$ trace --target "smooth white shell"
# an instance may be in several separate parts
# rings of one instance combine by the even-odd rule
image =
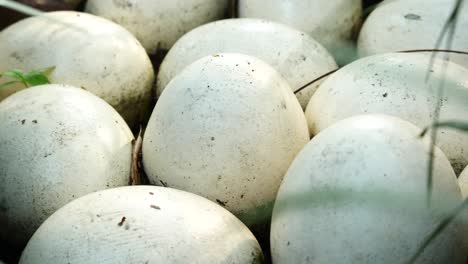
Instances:
[[[350,52],[350,46],[355,46],[350,42],[360,25],[362,10],[362,0],[296,0],[292,1],[276,0],[239,0],[239,16],[244,17],[261,18],[281,22],[308,33],[330,51],[340,63],[345,63],[348,56],[345,52]]]
[[[359,35],[358,48],[361,56],[365,56],[382,53],[416,49],[433,49],[442,30],[454,7],[455,0],[397,0],[387,1],[377,7],[366,20]],[[462,1],[462,7],[459,11],[451,49],[455,50],[468,51],[468,34],[465,33],[468,26],[468,5]],[[451,60],[468,68],[468,55],[450,53]],[[440,49],[446,49],[445,43],[447,38],[445,37]]]
[[[427,210],[426,172],[429,144],[417,137],[420,130],[410,123],[394,117],[375,115],[364,115],[347,119],[339,122],[314,137],[293,162],[281,185],[274,207],[271,231],[271,245],[273,262],[278,264],[283,263],[406,263],[415,252],[420,244],[435,227],[443,217],[461,202],[461,196],[455,175],[448,160],[440,150],[436,148],[436,153],[431,204],[433,210]],[[416,263],[464,263],[466,254],[460,250],[461,232],[459,222],[448,226],[428,247]]]
[[[46,85],[26,89],[17,93],[0,102],[0,226],[0,237],[13,243],[23,246],[42,222],[56,210],[73,199],[91,192],[111,187],[126,185],[129,180],[130,164],[133,135],[124,121],[116,111],[101,99],[88,92],[73,87],[58,85]]]
[[[220,53],[240,53],[256,57],[271,65],[287,80],[293,91],[298,89],[309,82],[330,71],[336,69],[337,66],[332,56],[317,42],[305,33],[281,24],[257,19],[229,19],[211,23],[197,28],[184,35],[171,49],[161,65],[157,80],[157,94],[160,95],[163,90],[172,78],[182,71],[186,66],[203,57]],[[320,83],[319,81],[296,94],[301,104],[304,108]]]
[[[86,12],[107,18],[123,26],[135,35],[146,49],[148,53],[152,54],[156,52],[158,48],[165,49],[169,49],[183,34],[192,29],[203,24],[216,20],[221,19],[224,15],[227,8],[228,0],[141,0],[137,1],[133,0],[88,0],[86,6]]]
[[[22,255],[20,263],[240,263],[260,263],[262,258],[261,249],[250,231],[238,219],[218,205],[193,194],[168,188],[149,186],[131,186],[97,192],[78,199],[66,205],[50,217],[38,230],[28,244]]]
[[[342,68],[331,76],[324,82],[311,99],[306,110],[306,115],[311,133],[316,134],[337,121],[351,116],[368,113],[377,113],[393,115],[411,122],[419,127],[424,128],[431,125],[433,121],[433,113],[436,106],[436,94],[443,76],[444,63],[440,60],[436,60],[428,85],[424,84],[430,58],[429,54],[418,54],[392,53],[372,56],[360,59]],[[468,121],[468,78],[468,69],[453,63],[448,63],[444,86],[445,93],[442,102],[440,121],[455,120]],[[468,134],[456,130],[439,128],[438,145],[450,160],[457,174],[468,164]]]
[[[92,15],[76,12],[63,11],[46,13],[42,16],[31,17],[20,21],[3,30],[0,34],[0,72],[17,68],[26,72],[56,66],[50,77],[51,83],[61,83],[83,88],[95,94],[105,100],[117,110],[130,125],[136,125],[143,114],[148,111],[154,75],[151,63],[144,49],[135,38],[126,30],[120,26],[107,20]],[[24,87],[15,86],[8,89],[0,88],[0,100]]]
[[[143,160],[144,168],[151,182],[189,191],[206,197],[223,205],[246,223],[249,227],[263,221],[269,221],[271,206],[282,178],[294,157],[309,140],[306,121],[301,108],[287,83],[273,68],[256,58],[239,54],[220,54],[202,58],[186,68],[172,80],[162,94],[154,110],[147,127],[143,143]]]

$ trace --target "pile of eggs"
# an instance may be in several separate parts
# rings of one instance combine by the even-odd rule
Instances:
[[[30,71],[51,67],[50,83],[25,89],[19,82],[0,89],[0,241],[22,251],[20,263],[328,263],[405,263],[417,254],[416,263],[465,263],[468,256],[468,216],[463,213],[456,217],[421,251],[420,246],[439,224],[456,210],[468,195],[468,133],[447,127],[421,135],[437,116],[441,121],[468,122],[468,38],[463,29],[468,27],[468,5],[461,5],[451,48],[462,52],[444,52],[434,58],[432,50],[457,0],[385,0],[365,17],[361,0],[311,1],[237,0],[237,18],[225,19],[230,1],[210,0],[118,0],[88,0],[83,11],[58,11],[23,19],[0,32],[0,72],[16,69]],[[135,186],[132,180],[139,170],[147,184]],[[0,84],[11,81],[11,75],[0,75]],[[153,58],[163,52],[165,56],[160,64]],[[136,133],[140,126],[145,129],[141,139]],[[431,185],[428,189],[428,171],[432,171]],[[438,137],[434,146],[430,134]]]

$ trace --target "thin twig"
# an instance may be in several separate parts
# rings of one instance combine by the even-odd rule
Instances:
[[[413,50],[407,50],[399,51],[397,52],[404,53],[411,53],[428,52],[438,52],[443,53],[441,52],[448,53],[452,53],[457,54],[468,55],[468,51],[453,50],[447,49],[415,49]]]
[[[340,69],[336,69],[322,75],[315,79],[302,86],[295,91],[294,94],[296,94],[303,90],[304,89],[318,81],[319,81],[328,76],[334,73]]]
[[[141,184],[141,180],[140,169],[141,169],[140,162],[142,146],[142,134],[143,130],[141,126],[137,137],[133,142],[132,158],[131,167],[131,185],[139,185]]]

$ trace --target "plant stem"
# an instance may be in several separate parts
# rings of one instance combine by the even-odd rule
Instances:
[[[442,45],[442,43],[447,32],[447,50],[451,49],[455,31],[458,14],[463,0],[457,0],[457,1],[453,10],[443,27],[439,36],[436,43],[436,50]],[[431,130],[430,147],[427,171],[427,204],[429,208],[431,201],[433,186],[433,179],[434,159],[435,145],[437,142],[437,127]],[[436,103],[432,123],[434,124],[438,122],[440,117],[440,110],[442,103],[444,93],[444,89],[446,70],[448,65],[448,61],[450,57],[450,53],[445,53],[445,59],[442,66],[442,79],[438,88],[437,92]],[[435,58],[437,52],[434,52],[431,56],[425,80],[426,86],[428,82],[431,75],[431,70],[434,64]]]
[[[7,7],[5,8],[11,9],[24,14],[28,15],[35,16],[43,14],[43,12],[37,9],[31,7],[24,4],[9,0],[0,0],[0,6]]]

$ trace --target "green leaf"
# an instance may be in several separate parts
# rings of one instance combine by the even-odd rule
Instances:
[[[35,86],[47,84],[50,84],[49,77],[54,70],[55,70],[55,66],[52,66],[39,71],[32,71],[25,75],[24,77],[29,86]]]
[[[41,72],[36,71],[32,71],[24,76],[25,79],[29,87],[30,86],[36,86],[50,83],[48,77],[46,76]]]
[[[14,79],[14,81],[10,81],[2,84],[0,84],[0,88],[16,83],[21,82],[25,87],[29,87],[41,85],[48,84],[50,83],[49,78],[50,74],[55,70],[55,66],[51,66],[42,70],[34,70],[26,74],[19,70],[15,69],[7,71],[0,73],[0,77],[5,76],[9,77]]]
[[[18,82],[24,83],[22,84],[27,87],[28,87],[27,82],[22,71],[15,69],[7,71],[6,71],[2,73],[2,76],[6,76],[14,79]],[[2,85],[2,87],[6,86],[7,85]],[[12,83],[8,84],[9,85]]]
[[[15,69],[7,71],[6,71],[1,75],[5,76],[16,79],[16,80],[24,82],[25,80],[23,72],[19,70]]]
[[[22,83],[19,81],[11,81],[7,82],[0,84],[0,88],[1,88],[17,83]]]

